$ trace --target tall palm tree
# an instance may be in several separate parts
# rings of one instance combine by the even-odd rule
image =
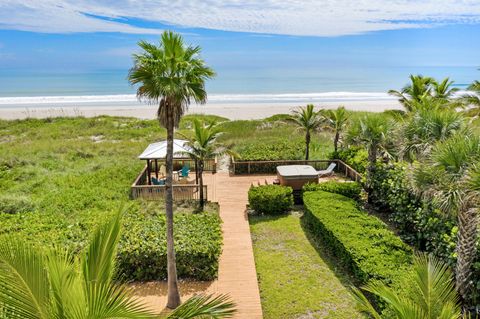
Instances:
[[[399,98],[399,102],[404,106],[407,111],[412,111],[412,102],[419,101],[423,97],[428,96],[432,94],[432,89],[431,85],[434,81],[434,79],[430,77],[425,77],[421,75],[410,75],[410,84],[406,85],[401,91],[389,90],[388,93]]]
[[[360,120],[354,123],[349,130],[347,139],[353,143],[365,147],[368,153],[368,160],[366,190],[370,195],[372,192],[373,179],[376,167],[377,158],[380,152],[381,153],[386,156],[390,156],[389,148],[391,140],[389,136],[392,126],[391,122],[383,116],[379,114],[372,114],[364,117]]]
[[[480,81],[475,81],[466,89],[472,93],[464,94],[462,98],[467,109],[466,108],[465,113],[467,116],[474,117],[479,117],[480,115]]]
[[[322,112],[322,113],[326,120],[327,127],[334,131],[334,142],[333,140],[335,154],[338,150],[338,144],[341,138],[341,134],[344,130],[348,122],[349,118],[348,114],[344,106],[340,106],[335,110],[326,110]]]
[[[462,318],[461,309],[459,305],[459,297],[455,290],[453,277],[449,268],[434,257],[428,257],[422,255],[414,257],[413,276],[412,280],[406,276],[401,284],[402,287],[409,287],[409,295],[402,295],[396,290],[380,282],[372,282],[361,288],[375,295],[385,302],[393,312],[396,319],[458,319]],[[354,288],[354,296],[357,301],[357,308],[371,317],[375,319],[381,319],[381,316],[370,303],[366,297],[358,289]]]
[[[471,284],[472,265],[476,254],[476,247],[478,227],[478,209],[480,202],[480,170],[477,164],[480,160],[480,137],[466,132],[462,132],[436,145],[427,161],[417,166],[413,173],[413,186],[415,191],[424,198],[430,201],[444,213],[457,216],[458,230],[456,250],[457,258],[455,270],[456,286],[462,298],[467,301]]]
[[[198,165],[197,170],[200,188],[200,207],[203,211],[204,206],[203,177],[204,164],[205,160],[217,157],[218,156],[222,156],[230,152],[228,147],[218,142],[218,138],[223,134],[216,126],[215,122],[206,125],[197,119],[193,121],[192,134],[184,136],[188,139],[187,145],[189,150],[185,153],[195,160]]]
[[[314,111],[314,105],[309,103],[305,108],[301,107],[298,109],[293,111],[291,117],[290,115],[290,120],[294,122],[299,128],[305,131],[305,160],[309,160],[309,155],[311,136],[312,132],[320,127],[322,123],[322,120],[318,113]]]
[[[412,161],[424,158],[428,156],[436,142],[445,140],[464,128],[464,120],[461,114],[453,110],[447,109],[443,110],[439,109],[420,109],[404,119],[400,126],[400,156],[407,160]]]
[[[0,241],[0,318],[29,318],[33,319],[68,318],[86,319],[91,318],[158,318],[158,316],[147,310],[144,305],[133,296],[133,291],[123,285],[116,284],[114,280],[117,245],[120,237],[120,226],[121,214],[117,214],[111,221],[99,227],[87,249],[77,258],[65,250],[58,249],[45,252],[32,247],[12,238]],[[229,318],[235,311],[234,304],[225,296],[221,295],[217,297],[207,296],[198,296],[190,299],[165,318]],[[188,314],[188,316],[182,316],[178,314]]]
[[[142,53],[133,55],[134,64],[129,73],[128,79],[132,85],[138,85],[137,92],[137,97],[152,104],[158,104],[157,117],[160,124],[167,129],[166,184],[166,193],[165,197],[167,229],[168,289],[168,296],[167,307],[174,309],[180,304],[180,295],[178,290],[177,273],[176,269],[173,230],[173,191],[172,186],[174,129],[178,126],[180,119],[185,112],[192,100],[201,104],[206,102],[207,94],[204,81],[214,76],[214,71],[205,65],[204,61],[199,57],[200,47],[185,46],[182,36],[166,30],[162,35],[158,46],[144,41],[139,42]]]

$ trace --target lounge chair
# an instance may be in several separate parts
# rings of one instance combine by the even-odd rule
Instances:
[[[332,175],[336,166],[336,163],[331,163],[326,170],[323,170],[317,171],[318,175],[318,177],[323,177]]]

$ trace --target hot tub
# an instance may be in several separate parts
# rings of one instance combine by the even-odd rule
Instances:
[[[312,166],[306,165],[285,165],[283,166],[277,166],[277,177],[280,183],[280,185],[292,187],[293,190],[301,190],[303,186],[308,183],[318,183],[318,174],[316,170]]]

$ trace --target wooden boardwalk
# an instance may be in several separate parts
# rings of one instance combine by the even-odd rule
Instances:
[[[205,174],[204,179],[208,187],[208,200],[219,202],[220,206],[220,216],[223,222],[222,226],[223,234],[223,251],[220,258],[218,279],[211,282],[180,282],[180,291],[183,301],[195,294],[201,293],[216,294],[228,294],[236,304],[238,311],[234,318],[249,319],[263,318],[258,284],[248,218],[246,214],[246,205],[248,201],[248,190],[250,185],[267,180],[271,183],[275,176],[230,176],[225,171],[214,174]],[[167,291],[165,282],[151,282],[147,283],[132,284],[136,292],[135,295],[154,311],[159,312],[163,310],[166,304],[166,295]]]

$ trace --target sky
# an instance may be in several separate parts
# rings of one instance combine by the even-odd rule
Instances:
[[[322,67],[412,67],[460,66],[475,67],[480,66],[480,0],[425,0],[421,1],[403,0],[386,1],[380,0],[324,0],[320,1],[274,0],[223,1],[155,0],[140,1],[130,0],[0,0],[0,69],[52,70],[85,72],[94,70],[123,69],[131,67],[131,54],[137,51],[136,43],[141,39],[156,42],[161,32],[168,29],[182,33],[188,42],[203,47],[202,55],[209,64],[220,71],[235,67],[238,72],[253,72],[257,69],[299,69],[308,70],[309,66]]]

